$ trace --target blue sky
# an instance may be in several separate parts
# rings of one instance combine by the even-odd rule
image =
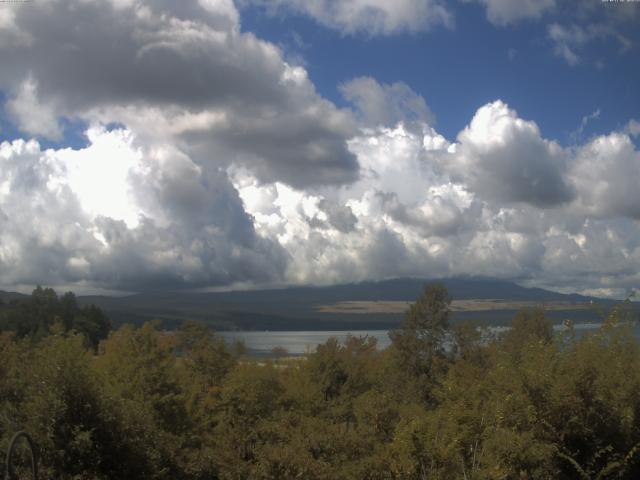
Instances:
[[[340,85],[355,77],[370,76],[383,83],[403,82],[424,97],[436,116],[438,130],[452,141],[480,105],[498,99],[504,100],[524,118],[534,120],[545,135],[567,145],[575,142],[575,133],[584,118],[598,111],[599,115],[588,122],[582,132],[583,137],[618,129],[640,110],[640,97],[637,86],[640,82],[640,29],[637,21],[616,22],[614,28],[632,43],[632,47],[625,49],[613,38],[597,38],[580,47],[580,64],[570,65],[554,51],[554,43],[549,36],[548,25],[558,22],[570,25],[587,25],[591,22],[601,22],[605,11],[611,11],[622,6],[605,2],[587,19],[571,16],[570,2],[544,14],[542,18],[520,20],[508,25],[494,25],[487,19],[484,7],[477,3],[452,2],[446,6],[454,14],[455,26],[438,26],[427,31],[403,32],[387,35],[372,35],[366,32],[345,33],[327,27],[300,13],[269,12],[258,5],[246,5],[240,10],[242,30],[279,45],[290,62],[303,64],[321,95],[341,106],[349,106],[338,89]],[[84,131],[87,124],[67,120],[64,139],[58,142],[45,138],[41,139],[47,147],[85,145]],[[20,135],[4,111],[0,123],[0,140],[12,140]]]
[[[141,0],[39,0],[0,5],[0,251],[0,289],[29,290],[37,283],[84,292],[266,287],[308,284],[331,284],[402,277],[490,276],[558,290],[623,297],[640,284],[640,2],[549,0],[186,0],[180,2]]]
[[[608,132],[617,128],[640,111],[640,56],[639,52],[640,30],[638,22],[617,24],[616,28],[634,42],[634,46],[625,52],[614,39],[595,40],[582,50],[583,61],[573,67],[555,53],[547,30],[550,23],[588,23],[566,15],[565,11],[551,12],[540,19],[519,21],[515,25],[495,26],[487,20],[483,6],[475,3],[450,2],[449,7],[455,14],[455,25],[452,29],[441,26],[429,31],[372,37],[366,33],[346,34],[337,32],[301,15],[265,14],[264,9],[254,6],[242,9],[242,28],[280,45],[294,59],[302,60],[312,80],[322,95],[341,105],[345,104],[338,89],[339,85],[355,77],[371,76],[383,83],[404,82],[424,97],[436,116],[438,129],[449,139],[453,139],[480,105],[500,98],[517,110],[522,117],[536,121],[545,135],[566,144],[574,142],[571,135],[580,125],[582,118],[600,110],[600,116],[585,127],[583,135]],[[619,5],[602,4],[602,9],[613,9]]]

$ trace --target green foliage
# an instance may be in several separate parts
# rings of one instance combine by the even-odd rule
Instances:
[[[393,351],[397,356],[398,368],[419,380],[419,394],[430,404],[433,400],[432,390],[438,377],[446,366],[445,351],[445,339],[449,327],[450,305],[452,300],[444,286],[440,284],[432,284],[425,287],[425,291],[408,310],[399,330],[391,331],[390,336],[393,347]]]
[[[28,299],[11,301],[7,304],[0,304],[0,331],[13,331],[18,338],[29,337],[36,340],[43,338],[50,334],[52,330],[66,332],[73,331],[83,335],[91,346],[95,348],[101,340],[105,339],[111,329],[111,323],[102,310],[93,305],[82,307],[78,305],[75,295],[70,291],[59,297],[53,289],[38,286]]]
[[[29,312],[26,319],[46,318],[0,334],[0,447],[5,448],[12,433],[25,427],[33,436],[40,450],[43,478],[76,479],[325,479],[329,480],[454,479],[640,479],[640,347],[630,332],[624,307],[613,310],[597,332],[577,340],[574,335],[555,336],[541,309],[518,312],[510,331],[495,339],[471,325],[448,327],[450,297],[442,287],[431,286],[409,311],[389,350],[378,351],[374,339],[351,337],[343,344],[332,338],[311,354],[298,360],[258,360],[244,357],[201,324],[187,322],[177,331],[165,332],[152,322],[138,328],[123,325],[94,347],[79,330],[78,310],[73,296],[56,297],[53,291],[39,289],[29,305],[10,304],[10,309]]]
[[[517,354],[521,349],[531,342],[551,343],[553,336],[552,323],[545,318],[544,310],[541,308],[530,309],[526,307],[516,314],[512,322],[511,328],[505,335],[504,341],[506,348]]]
[[[176,345],[182,355],[182,362],[185,375],[192,376],[191,383],[201,385],[203,392],[220,385],[223,379],[235,363],[235,359],[225,344],[224,339],[213,334],[206,325],[194,322],[185,322],[177,332]]]

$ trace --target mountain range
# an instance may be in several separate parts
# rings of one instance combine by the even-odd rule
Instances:
[[[127,323],[138,324],[151,319],[161,320],[166,328],[172,328],[187,319],[204,321],[217,330],[306,330],[383,329],[396,327],[403,318],[404,304],[416,300],[430,279],[405,278],[389,280],[317,287],[295,287],[276,289],[197,293],[189,292],[148,292],[125,296],[78,296],[79,304],[94,304],[102,308],[116,325]],[[567,295],[538,288],[525,288],[513,282],[488,278],[453,278],[437,280],[445,285],[454,301],[465,307],[454,308],[452,321],[472,320],[483,323],[507,324],[520,307],[540,305],[547,308],[547,315],[556,322],[569,318],[576,322],[598,321],[600,315],[590,306],[599,304],[606,310],[614,305],[614,301],[574,294]],[[6,301],[21,298],[22,294],[0,291],[0,299]],[[353,308],[353,304],[373,306],[365,310]],[[483,308],[474,308],[479,303]]]

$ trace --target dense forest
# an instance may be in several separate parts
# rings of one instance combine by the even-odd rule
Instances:
[[[14,333],[17,338],[28,337],[32,340],[36,341],[54,333],[73,332],[83,335],[87,343],[95,348],[101,340],[105,339],[111,329],[111,322],[100,308],[93,305],[79,307],[75,294],[68,292],[59,297],[53,289],[38,287],[33,291],[31,296],[24,299],[14,299],[8,302],[4,302],[0,298],[0,331],[9,331]]]
[[[4,451],[14,431],[26,429],[36,441],[43,478],[70,479],[524,479],[640,479],[640,347],[631,333],[624,303],[610,312],[599,330],[578,339],[570,326],[556,334],[541,310],[523,310],[514,317],[511,329],[496,337],[471,325],[449,326],[450,297],[442,285],[429,285],[407,312],[401,327],[391,333],[392,346],[379,352],[372,338],[351,338],[343,345],[331,339],[305,358],[260,360],[243,357],[241,349],[230,347],[201,324],[190,322],[169,333],[152,321],[138,328],[126,325],[110,332],[109,322],[97,307],[78,307],[71,293],[59,297],[50,289],[37,289],[31,299],[0,305],[0,444]]]

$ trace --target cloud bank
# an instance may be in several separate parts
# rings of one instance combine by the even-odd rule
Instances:
[[[0,89],[7,97],[3,111],[25,137],[0,144],[0,285],[9,288],[36,283],[133,291],[242,285],[323,284],[405,276],[491,275],[551,287],[616,293],[638,284],[640,267],[640,153],[636,147],[637,121],[569,147],[542,136],[539,126],[500,100],[480,106],[454,139],[439,135],[427,101],[402,82],[381,83],[370,77],[353,78],[339,87],[350,108],[340,108],[317,92],[303,67],[288,65],[278,47],[242,30],[237,9],[230,1],[149,2],[129,0],[45,0],[4,11],[0,20],[0,61],[12,67],[0,70]],[[285,7],[306,10],[318,5],[336,27],[350,33],[366,27],[375,35],[426,27],[433,6],[434,2],[355,2],[351,11],[339,2],[329,11],[322,1]],[[86,146],[44,148],[46,138],[64,143],[71,121],[85,125]]]
[[[324,283],[407,276],[487,275],[518,279],[536,284],[571,289],[599,289],[599,293],[621,293],[638,282],[637,266],[640,259],[637,195],[630,183],[640,180],[640,153],[624,131],[599,136],[573,150],[543,138],[534,122],[523,120],[501,100],[482,106],[452,144],[425,123],[419,132],[400,123],[393,127],[365,128],[348,143],[360,162],[363,173],[360,179],[347,187],[326,190],[312,195],[293,191],[280,183],[263,185],[244,171],[232,177],[248,210],[254,217],[259,232],[278,241],[291,255],[287,276],[298,282]],[[326,204],[343,204],[354,217],[353,229],[332,228]]]

